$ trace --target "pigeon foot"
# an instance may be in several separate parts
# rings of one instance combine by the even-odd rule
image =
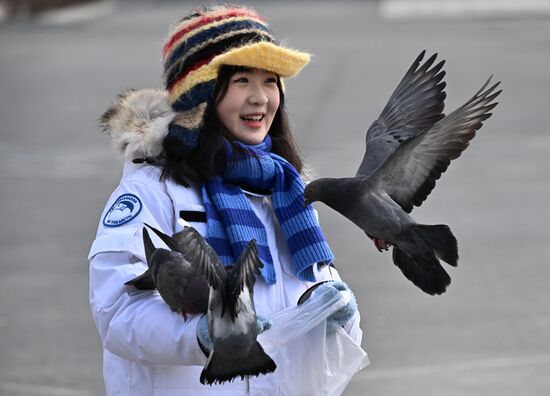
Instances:
[[[373,240],[375,246],[379,252],[386,251],[387,251],[390,245],[389,243],[384,240],[374,237]]]

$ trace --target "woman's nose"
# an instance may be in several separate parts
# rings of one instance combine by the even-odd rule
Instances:
[[[252,86],[251,89],[248,99],[250,104],[261,105],[268,103],[269,100],[267,94],[264,89],[260,86]]]

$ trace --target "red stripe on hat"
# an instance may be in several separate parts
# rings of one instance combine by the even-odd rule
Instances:
[[[215,16],[203,15],[193,22],[184,26],[181,30],[176,32],[169,40],[165,45],[163,49],[163,57],[165,58],[173,45],[183,36],[188,33],[192,30],[200,27],[212,22],[215,22],[234,17],[245,16],[251,17],[260,21],[265,24],[267,22],[257,14],[253,12],[246,10],[236,8],[234,9],[229,9],[229,11],[221,15]]]
[[[182,72],[174,82],[167,88],[170,93],[175,85],[176,86],[180,81],[181,81],[189,74],[193,71],[198,69],[204,65],[209,63],[215,56],[219,55],[219,53],[215,53],[207,58],[203,59],[200,60],[183,71]]]

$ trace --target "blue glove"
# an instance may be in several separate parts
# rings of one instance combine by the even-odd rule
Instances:
[[[334,297],[338,292],[347,291],[352,295],[350,301],[343,307],[329,316],[327,319],[327,325],[329,329],[335,329],[337,326],[344,327],[353,316],[357,310],[357,302],[353,293],[346,283],[342,281],[324,281],[326,282],[319,283],[313,286],[304,293],[303,298],[300,298],[299,304],[304,301],[310,296],[312,291],[315,290],[315,293],[321,293],[325,298],[330,299]]]
[[[204,354],[208,356],[213,346],[213,343],[209,335],[208,322],[208,318],[207,314],[203,314],[197,323],[196,331],[197,335],[197,339],[200,347]],[[257,320],[256,322],[259,334],[271,328],[271,321],[261,315],[257,315]]]
[[[209,336],[208,323],[208,318],[207,314],[202,315],[197,323],[196,330],[198,343],[203,353],[208,357],[209,353],[213,346],[213,343]]]

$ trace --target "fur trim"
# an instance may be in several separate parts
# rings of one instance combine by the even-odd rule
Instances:
[[[154,158],[159,156],[163,149],[163,141],[168,132],[168,126],[175,116],[168,100],[168,95],[166,91],[155,89],[143,89],[141,90],[129,90],[119,94],[117,102],[102,115],[100,122],[102,130],[108,134],[114,147],[130,161],[136,158],[150,157]]]

